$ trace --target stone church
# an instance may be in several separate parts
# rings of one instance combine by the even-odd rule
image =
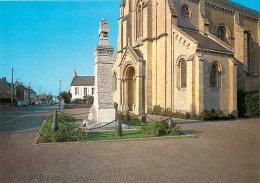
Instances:
[[[240,88],[245,91],[259,90],[260,47],[259,43],[260,33],[259,12],[250,9],[226,0],[122,0],[120,7],[118,48],[114,58],[113,71],[113,83],[114,99],[121,111],[129,110],[137,114],[149,111],[156,105],[176,111],[197,114],[204,110],[219,109],[226,113],[230,113],[237,117],[237,92]]]

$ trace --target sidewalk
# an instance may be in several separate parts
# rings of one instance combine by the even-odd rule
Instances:
[[[87,119],[88,117],[89,109],[91,108],[76,108],[74,109],[65,109],[61,110],[61,112],[66,113],[72,115],[73,115],[74,118],[79,119]]]

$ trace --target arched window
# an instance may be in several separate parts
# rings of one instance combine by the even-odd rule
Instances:
[[[186,82],[187,80],[187,64],[185,60],[182,60],[180,63],[179,70],[180,74],[179,72],[180,76],[180,87],[182,88],[186,88],[187,84]]]
[[[210,86],[213,88],[220,88],[221,86],[221,80],[220,65],[219,67],[218,63],[214,63],[211,65],[210,72]]]
[[[253,52],[254,48],[253,48],[254,46],[252,37],[250,33],[246,31],[245,33],[244,31],[244,55],[246,60],[245,61],[246,65],[247,63],[247,67],[249,72],[253,72],[253,54],[254,54]]]
[[[136,26],[137,24],[136,29],[136,37],[138,38],[143,36],[143,12],[144,0],[139,0],[136,7]]]
[[[113,91],[116,91],[117,89],[117,76],[115,72],[113,75]]]
[[[220,26],[217,30],[217,37],[223,41],[226,42],[227,41],[226,36],[226,28],[224,26]]]
[[[189,19],[191,16],[191,11],[188,5],[187,4],[183,4],[181,8],[181,13],[182,17]]]

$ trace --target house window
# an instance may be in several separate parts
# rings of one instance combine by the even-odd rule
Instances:
[[[139,0],[137,4],[136,11],[136,36],[138,38],[143,36],[143,10],[144,2],[143,0]]]
[[[247,66],[248,70],[248,72],[253,72],[253,61],[254,49],[254,45],[252,37],[250,33],[246,31],[245,33],[244,31],[244,54],[245,62]]]
[[[211,65],[210,74],[210,86],[213,88],[220,88],[221,84],[221,77],[219,65],[216,63],[215,63]]]
[[[92,88],[92,94],[94,94],[94,88]]]
[[[87,92],[87,88],[84,88],[84,95],[85,95],[89,94]]]
[[[226,28],[224,26],[220,26],[217,30],[217,37],[223,41],[226,42]]]
[[[188,5],[187,4],[183,4],[185,5],[182,5],[181,9],[181,13],[182,17],[187,18],[187,19],[191,18],[191,11]]]
[[[79,94],[79,87],[75,87],[75,95]]]

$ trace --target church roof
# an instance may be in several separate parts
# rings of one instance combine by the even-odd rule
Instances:
[[[121,0],[121,2],[119,8],[122,8],[120,7],[125,6],[125,0]]]
[[[233,52],[213,39],[208,36],[201,33],[197,31],[191,31],[184,29],[186,30],[182,30],[198,42],[198,44],[199,48],[218,51],[224,52],[233,53]]]
[[[72,81],[71,84],[71,86],[94,86],[95,84],[95,76],[75,76]]]
[[[230,1],[228,0],[206,0],[206,2],[210,2],[216,4],[222,5],[234,10],[245,14],[250,14],[252,16],[259,17],[260,13],[259,12],[254,10],[241,5]]]

